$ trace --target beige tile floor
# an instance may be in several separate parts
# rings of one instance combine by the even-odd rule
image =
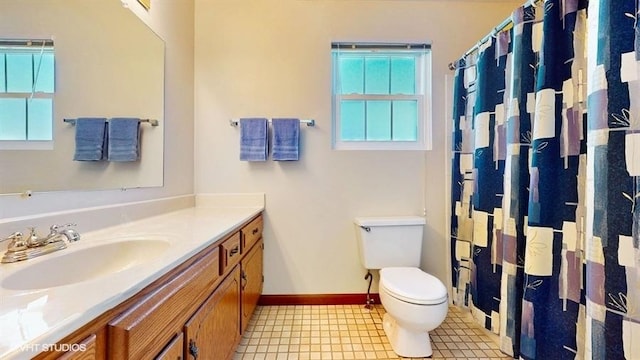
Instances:
[[[382,317],[384,310],[381,305],[375,305],[372,310],[367,310],[361,305],[332,305],[328,306],[258,306],[236,351],[234,360],[273,359],[278,360],[333,359],[403,359],[394,354],[382,329]],[[447,318],[441,326],[430,333],[434,351],[432,359],[469,359],[480,360],[511,359],[500,351],[490,336],[470,319],[467,313],[455,307],[450,307]]]

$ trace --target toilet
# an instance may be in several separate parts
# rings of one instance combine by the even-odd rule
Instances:
[[[419,269],[421,254],[423,230],[425,223],[424,217],[412,216],[400,217],[357,217],[355,221],[360,259],[364,267],[370,270],[379,269],[379,296],[386,313],[383,317],[383,329],[395,353],[403,357],[428,357],[433,353],[428,332],[440,326],[446,317],[448,309],[448,297],[446,287],[439,279]]]

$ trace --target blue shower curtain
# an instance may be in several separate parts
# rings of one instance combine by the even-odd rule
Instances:
[[[586,270],[587,296],[586,340],[587,356],[594,359],[640,359],[640,133],[640,47],[639,6],[636,1],[603,0],[591,2],[589,6],[589,35],[588,156],[587,191],[589,214],[587,228]]]
[[[454,87],[451,256],[454,303],[469,308],[480,324],[499,334],[503,352],[525,359],[640,359],[640,47],[639,4],[633,0],[549,0],[517,9],[512,15],[513,27],[497,34],[475,54],[459,61]]]

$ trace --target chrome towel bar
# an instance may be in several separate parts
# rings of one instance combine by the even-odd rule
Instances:
[[[159,125],[159,121],[156,119],[140,119],[140,123],[150,123],[152,127],[153,126],[157,126]],[[76,119],[68,119],[64,118],[63,121],[72,125],[75,125],[76,123]]]
[[[301,124],[305,124],[310,127],[316,126],[315,125],[315,120],[311,119],[301,119],[300,122]],[[237,119],[233,119],[229,120],[230,125],[235,127],[238,126],[239,122],[239,120]],[[271,120],[267,120],[269,121],[270,124],[271,122]]]

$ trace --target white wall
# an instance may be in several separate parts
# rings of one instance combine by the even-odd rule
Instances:
[[[196,192],[266,192],[265,259],[265,294],[362,293],[366,291],[365,272],[359,262],[352,219],[357,216],[419,214],[426,210],[427,223],[423,255],[423,268],[444,280],[448,277],[446,242],[446,189],[445,160],[449,154],[444,150],[445,126],[445,75],[452,75],[447,66],[510,14],[519,2],[416,1],[406,0],[196,0],[195,39]],[[433,150],[428,152],[414,151],[369,152],[355,151],[332,151],[331,146],[331,68],[330,45],[332,41],[431,41],[433,56]],[[228,119],[250,116],[276,117],[287,116],[316,120],[316,128],[302,127],[302,161],[253,163],[239,162],[239,129],[229,126]]]
[[[194,120],[193,50],[194,4],[193,0],[170,1],[153,1],[151,11],[146,13],[136,1],[130,0],[130,6],[165,42],[165,106],[164,113],[165,129],[164,152],[164,187],[141,189],[130,189],[126,191],[73,191],[38,193],[29,198],[22,198],[16,195],[0,195],[0,221],[22,216],[94,206],[114,204],[125,202],[154,199],[193,193],[193,146]],[[30,172],[29,164],[24,164],[23,174]],[[52,168],[48,171],[64,171],[64,168]],[[121,0],[108,0],[118,2]]]

